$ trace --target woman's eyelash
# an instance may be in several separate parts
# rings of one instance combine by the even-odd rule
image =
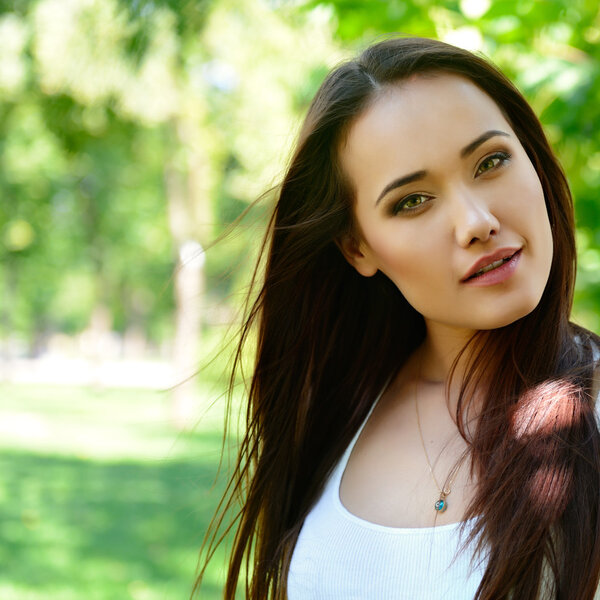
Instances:
[[[475,177],[483,173],[494,170],[503,166],[510,160],[512,156],[509,152],[503,151],[498,151],[487,156],[481,161],[477,167]],[[482,166],[490,162],[493,163],[491,167],[480,172]],[[496,163],[492,162],[495,160],[499,161]]]

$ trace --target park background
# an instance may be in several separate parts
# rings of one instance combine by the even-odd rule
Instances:
[[[190,597],[198,550],[224,484],[224,475],[215,480],[222,452],[223,393],[230,346],[273,195],[267,192],[253,208],[251,204],[278,182],[308,103],[328,69],[388,32],[432,36],[489,55],[517,84],[535,108],[568,175],[576,203],[579,261],[574,320],[600,333],[600,10],[597,0],[467,0],[448,2],[386,0],[0,0],[0,600],[172,600]],[[212,600],[220,597],[225,548],[213,560],[198,598]],[[235,447],[235,434],[224,445]]]

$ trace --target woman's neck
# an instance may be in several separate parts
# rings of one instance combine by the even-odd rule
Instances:
[[[435,389],[439,390],[438,394],[429,393],[430,398],[443,398],[451,415],[456,415],[457,404],[469,365],[469,358],[475,349],[472,345],[467,351],[460,354],[476,332],[469,330],[460,330],[435,323],[427,323],[427,334],[424,341],[411,358],[409,369],[416,378],[417,384],[423,386],[431,392]],[[469,412],[464,418],[468,421],[476,417],[479,412],[481,395],[471,387],[467,394],[470,398],[469,405]],[[452,372],[452,380],[448,381]],[[423,397],[424,402],[427,396]]]
[[[426,338],[419,350],[420,374],[423,379],[433,382],[446,382],[456,358],[475,332],[470,330],[459,329],[426,320],[427,330]],[[460,380],[465,368],[466,356],[462,356],[456,366],[455,374]]]

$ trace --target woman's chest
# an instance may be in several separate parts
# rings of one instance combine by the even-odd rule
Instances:
[[[473,598],[482,576],[481,565],[472,562],[472,552],[469,546],[462,551],[461,523],[418,528],[388,526],[364,519],[349,511],[342,503],[339,492],[342,473],[346,465],[343,460],[330,479],[323,493],[306,518],[294,550],[288,578],[288,600],[410,600],[469,600]],[[472,522],[466,522],[464,534],[468,535]]]
[[[429,429],[420,428],[412,411],[397,411],[393,414],[373,414],[354,447],[344,470],[339,492],[341,502],[349,512],[367,521],[391,527],[427,527],[461,521],[474,492],[474,483],[470,478],[470,466],[467,454],[467,446],[450,418],[441,419],[437,422],[429,419]],[[440,498],[444,499],[445,511],[437,511],[434,507]]]

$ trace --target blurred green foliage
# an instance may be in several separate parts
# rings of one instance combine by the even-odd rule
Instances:
[[[328,23],[287,9],[276,10],[260,2],[82,0],[42,0],[0,4],[0,298],[0,337],[19,337],[33,354],[43,348],[48,337],[55,332],[74,334],[88,326],[97,307],[109,315],[109,328],[122,333],[133,326],[157,343],[172,335],[174,304],[171,284],[179,253],[186,240],[209,246],[279,174],[298,114],[298,82],[309,81],[331,46]],[[208,254],[204,304],[222,305],[239,287],[249,271],[259,225],[265,221],[265,209],[260,209],[226,242]]]

